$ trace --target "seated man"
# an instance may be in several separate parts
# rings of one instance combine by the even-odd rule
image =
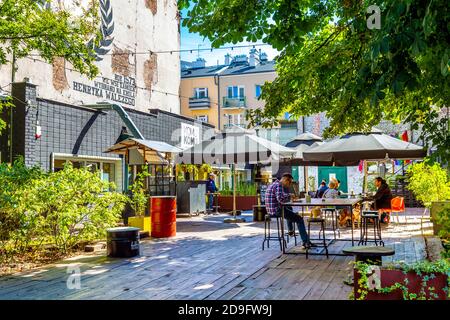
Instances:
[[[267,188],[265,196],[265,203],[267,212],[272,216],[281,216],[281,204],[290,201],[290,194],[285,192],[283,189],[289,189],[293,181],[292,175],[288,173],[284,173],[280,180],[276,180],[271,184]],[[284,216],[287,221],[289,235],[293,235],[294,232],[293,223],[297,223],[297,226],[305,248],[307,247],[311,247],[312,245],[307,234],[304,222],[302,217],[298,214],[294,213],[291,207],[284,207]]]
[[[326,182],[327,181],[323,180],[322,181],[319,188],[316,193],[315,196],[315,198],[322,198],[322,197],[324,193],[328,188],[326,184]]]

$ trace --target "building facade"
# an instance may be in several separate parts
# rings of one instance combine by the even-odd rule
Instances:
[[[5,65],[0,68],[0,83],[12,97],[15,107],[7,110],[1,116],[9,125],[0,135],[0,160],[10,162],[18,156],[23,156],[27,165],[38,165],[47,170],[56,171],[62,168],[65,162],[70,161],[76,167],[87,167],[99,170],[105,180],[116,182],[120,190],[126,186],[124,162],[121,157],[103,152],[114,144],[124,131],[132,132],[131,124],[138,128],[145,139],[163,141],[173,145],[186,147],[186,142],[199,142],[214,127],[181,115],[178,94],[180,82],[180,62],[178,52],[168,53],[180,49],[179,15],[176,1],[117,1],[101,0],[102,27],[109,30],[104,43],[110,45],[97,49],[97,63],[100,73],[95,79],[88,79],[77,72],[63,59],[56,59],[50,65],[38,57],[26,57],[17,61],[17,70],[12,73],[11,66]],[[118,105],[122,112],[95,109],[95,104],[101,102]],[[63,5],[70,5],[70,1],[64,1]]]
[[[239,55],[232,58],[228,53],[225,57],[224,64],[213,66],[205,66],[205,61],[200,58],[193,62],[182,61],[180,96],[181,113],[185,115],[213,125],[219,130],[234,126],[247,127],[246,114],[247,110],[263,108],[266,103],[260,97],[264,83],[273,81],[276,77],[275,65],[274,61],[268,61],[267,56],[264,52],[251,49],[249,55]],[[281,144],[286,143],[298,134],[298,121],[291,119],[289,115],[284,115],[280,122],[280,126],[269,129],[259,129],[259,135]]]

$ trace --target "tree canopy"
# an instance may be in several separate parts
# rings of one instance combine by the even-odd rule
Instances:
[[[390,120],[396,123],[408,121],[413,129],[423,129],[422,137],[426,144],[432,144],[437,147],[440,158],[447,163],[450,159],[450,137],[448,112],[446,108],[450,100],[449,72],[450,68],[450,31],[449,8],[447,0],[377,0],[381,19],[380,28],[369,28],[368,21],[372,21],[375,13],[367,9],[375,3],[370,0],[215,0],[179,0],[180,8],[189,8],[183,23],[192,32],[197,32],[211,40],[213,46],[242,41],[262,41],[281,51],[276,60],[277,77],[273,82],[264,84],[261,97],[267,102],[264,108],[249,112],[248,117],[251,125],[260,124],[267,127],[275,124],[282,113],[289,112],[295,117],[325,112],[331,123],[324,135],[328,137],[355,130],[368,130],[382,119]]]
[[[83,7],[79,1],[73,1],[73,9],[81,13],[76,15],[63,7],[58,5],[58,1],[32,0],[1,0],[0,5],[0,65],[13,62],[13,59],[20,59],[35,53],[48,62],[52,62],[55,57],[62,57],[72,64],[74,69],[92,78],[99,73],[95,63],[95,55],[92,48],[85,44],[92,39],[97,43],[101,40],[98,27],[99,17],[99,10],[97,1],[92,1],[88,7]],[[0,121],[0,132],[6,123]],[[0,102],[0,111],[7,104]]]

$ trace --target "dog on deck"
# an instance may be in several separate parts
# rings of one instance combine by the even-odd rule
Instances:
[[[351,225],[351,213],[347,210],[349,209],[342,209],[339,216],[339,225],[342,227]],[[353,220],[354,222],[358,222],[360,219],[360,213],[361,211],[360,204],[356,204],[354,208],[353,209]]]

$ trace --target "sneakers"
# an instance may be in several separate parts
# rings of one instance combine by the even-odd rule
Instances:
[[[308,249],[313,247],[317,247],[317,245],[311,242],[307,242],[309,243],[303,243],[302,247],[306,249],[308,248]]]
[[[293,237],[294,235],[294,231],[288,231],[288,236]]]

